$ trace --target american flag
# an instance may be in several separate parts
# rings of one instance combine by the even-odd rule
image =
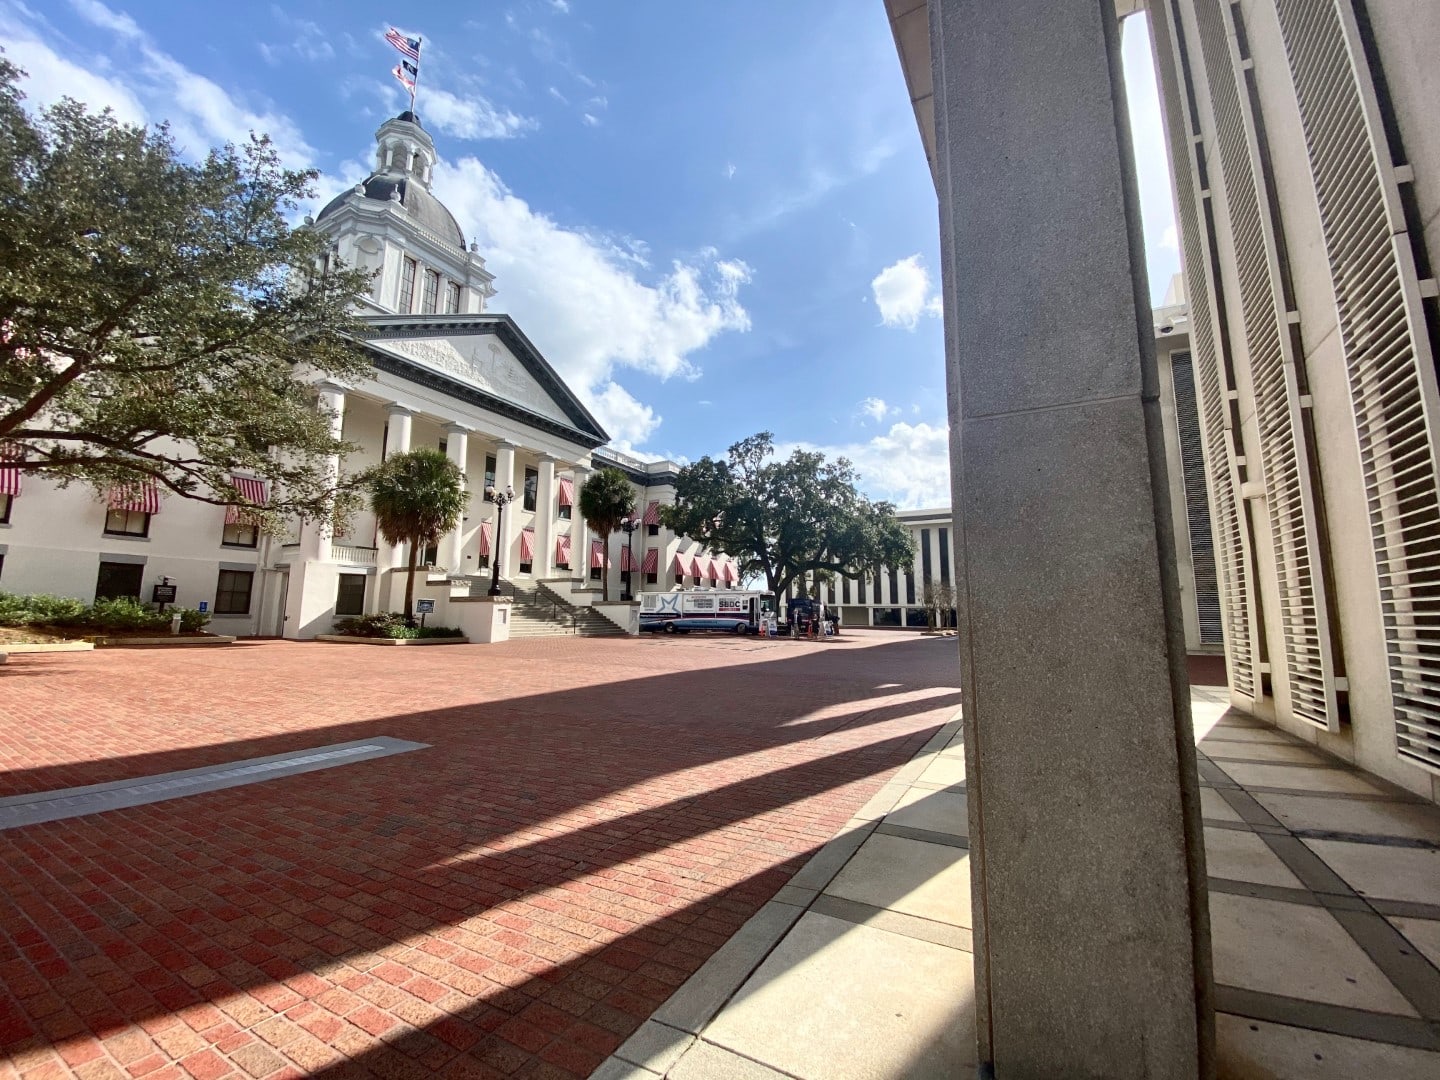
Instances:
[[[385,35],[385,40],[406,56],[415,61],[419,62],[419,53],[421,46],[421,40],[417,38],[411,38],[403,34],[394,27],[390,27]]]

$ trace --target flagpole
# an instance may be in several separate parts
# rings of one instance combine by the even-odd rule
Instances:
[[[416,68],[415,75],[410,88],[410,110],[413,114],[415,110],[416,89],[418,88],[418,81],[420,70],[420,54],[423,43],[423,38],[417,37],[416,60]]]

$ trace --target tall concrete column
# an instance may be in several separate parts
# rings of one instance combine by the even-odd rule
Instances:
[[[387,420],[385,434],[384,455],[386,459],[399,454],[408,452],[411,446],[413,415],[412,411],[398,403],[392,402],[387,407]],[[384,538],[377,536],[376,545],[384,548],[377,552],[377,564],[382,569],[399,569],[407,565],[406,544],[388,545]]]
[[[492,557],[499,560],[499,571],[501,579],[514,573],[517,565],[514,559],[514,543],[518,532],[516,522],[523,492],[516,490],[517,500],[505,507],[503,529],[496,528]],[[496,456],[495,487],[498,492],[515,489],[515,455],[517,444],[500,438],[497,442]]]
[[[540,580],[553,576],[556,511],[557,513],[555,474],[556,460],[543,454],[539,459],[536,510],[534,523],[537,549],[532,567],[532,577]]]
[[[440,553],[441,562],[452,575],[465,572],[463,553],[463,541],[465,530],[465,518],[471,510],[467,504],[467,512],[456,526],[444,539]],[[469,429],[456,423],[445,426],[446,438],[446,452],[448,459],[456,464],[463,476],[467,475]]]
[[[345,387],[326,381],[317,385],[317,410],[329,416],[331,436],[337,440],[343,438],[343,423],[346,395]],[[306,522],[302,529],[302,555],[306,560],[329,561],[331,553],[331,542],[334,532],[333,523],[329,521]],[[331,484],[338,482],[340,468],[340,459],[338,455],[330,455],[325,462],[325,470]]]
[[[973,903],[979,1062],[997,1077],[1196,1078],[1213,1070],[1213,1026],[1202,838],[1142,239],[1121,70],[1118,26],[1109,2],[929,0],[941,229]]]
[[[577,465],[572,469],[574,496],[574,502],[570,524],[571,534],[571,578],[589,583],[590,560],[588,527],[580,510],[580,493],[590,474],[590,470]]]

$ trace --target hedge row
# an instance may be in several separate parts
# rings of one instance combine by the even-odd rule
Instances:
[[[464,637],[464,632],[457,628],[434,626],[423,627],[407,625],[403,613],[388,612],[341,619],[333,625],[338,634],[363,637],[401,639]]]
[[[172,607],[162,612],[131,597],[100,598],[91,605],[74,598],[45,595],[22,596],[0,592],[0,626],[30,627],[79,628],[106,631],[133,630],[168,630],[175,613],[181,614],[181,631],[192,632],[202,629],[210,620],[209,614],[193,609]]]

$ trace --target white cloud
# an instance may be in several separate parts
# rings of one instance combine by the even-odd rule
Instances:
[[[920,256],[916,254],[899,260],[881,271],[871,282],[872,292],[884,325],[903,327],[914,331],[921,316],[932,316],[941,314],[941,300],[933,291],[928,270],[922,265]]]
[[[1177,226],[1173,223],[1166,227],[1159,242],[1158,247],[1162,249],[1179,252],[1179,243]]]
[[[617,370],[627,369],[663,379],[699,375],[691,357],[722,333],[748,331],[751,322],[738,296],[750,279],[750,267],[707,249],[644,282],[636,275],[645,268],[626,254],[636,242],[610,239],[553,221],[509,190],[496,174],[472,157],[436,166],[435,189],[468,231],[473,231],[501,292],[494,309],[512,313],[572,388],[584,399],[614,438],[639,444],[659,426],[661,418],[616,382]]]
[[[549,0],[553,9],[560,13],[565,14],[569,13],[570,7],[568,0]]]
[[[185,152],[197,156],[221,142],[244,143],[252,131],[269,134],[286,164],[296,168],[311,165],[316,155],[291,119],[280,113],[254,110],[164,52],[128,15],[115,12],[97,0],[71,0],[72,6],[82,19],[114,36],[112,55],[64,55],[56,49],[66,40],[40,16],[18,2],[0,5],[0,44],[32,77],[21,85],[33,103],[42,106],[69,95],[96,110],[110,106],[120,120],[132,123],[170,121],[176,142]]]
[[[555,86],[550,86],[547,91],[551,97],[563,104],[569,104],[568,98]]]
[[[258,47],[265,60],[273,66],[277,66],[292,58],[312,63],[333,58],[335,53],[328,34],[312,21],[293,17],[277,4],[271,7],[272,16],[286,30],[294,34],[293,38],[288,42],[276,44],[261,43]]]
[[[886,416],[892,413],[898,413],[900,409],[888,405],[883,399],[871,396],[864,399],[860,404],[860,412],[870,417],[874,422],[878,423],[884,420]]]
[[[776,449],[787,456],[797,445],[808,450],[818,450],[830,457],[845,457],[854,463],[861,480],[860,487],[869,497],[891,501],[901,509],[931,508],[948,505],[951,499],[949,464],[949,436],[947,427],[897,422],[885,433],[864,442],[836,445],[792,444]]]
[[[733,178],[737,171],[736,166],[732,163],[727,163],[724,172],[727,179],[733,179]]]
[[[536,120],[517,115],[509,110],[495,106],[487,99],[478,95],[460,96],[442,88],[431,87],[423,93],[423,112],[426,123],[446,134],[465,139],[499,139],[512,138],[539,125]]]

